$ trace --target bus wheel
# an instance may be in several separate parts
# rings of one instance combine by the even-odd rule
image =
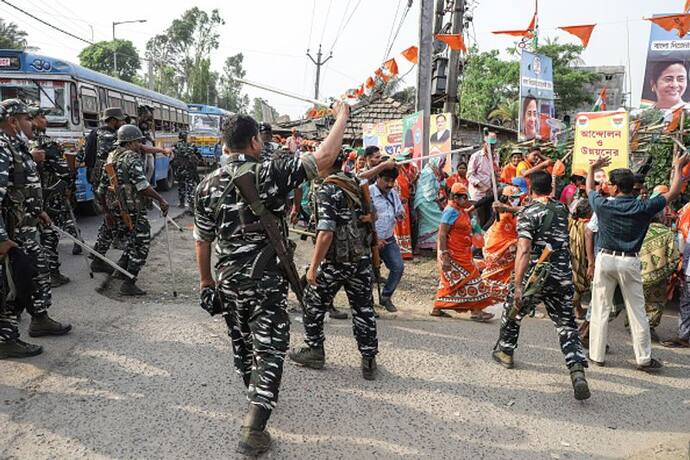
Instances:
[[[158,192],[159,191],[167,191],[171,189],[174,183],[174,177],[173,172],[171,167],[170,169],[169,167],[167,176],[165,179],[159,180],[156,184]]]

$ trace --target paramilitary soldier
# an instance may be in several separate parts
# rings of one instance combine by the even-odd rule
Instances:
[[[120,107],[109,107],[104,110],[101,121],[104,123],[97,131],[96,154],[96,160],[89,179],[94,189],[97,189],[100,184],[103,168],[109,154],[117,145],[117,132],[120,127],[128,122],[128,118],[124,113]]]
[[[377,372],[375,357],[378,351],[377,329],[372,295],[373,275],[371,256],[371,235],[365,223],[372,215],[365,215],[362,192],[357,178],[340,170],[346,156],[341,152],[331,172],[316,193],[316,245],[306,277],[308,284],[304,296],[304,322],[306,346],[289,352],[289,358],[297,363],[311,368],[320,369],[325,363],[324,340],[324,317],[340,288],[344,286],[352,312],[353,330],[362,357],[361,362],[363,377],[368,380],[375,380]]]
[[[575,398],[579,400],[589,399],[590,394],[584,370],[587,366],[587,362],[576,326],[572,299],[574,291],[570,258],[568,224],[568,210],[564,205],[552,199],[552,176],[546,172],[540,171],[530,174],[528,179],[531,186],[531,204],[527,205],[519,215],[517,227],[518,237],[514,283],[505,304],[501,322],[500,336],[493,354],[493,359],[506,368],[513,368],[513,354],[517,344],[521,320],[536,304],[543,302],[549,316],[554,323],[558,333],[561,349],[570,372]],[[541,282],[528,287],[533,293],[525,292],[528,267],[535,267],[548,244],[553,251],[548,260],[551,269],[542,273]]]
[[[37,106],[29,107],[32,119],[34,134],[32,155],[37,162],[41,181],[44,205],[44,209],[55,225],[70,233],[73,237],[78,237],[76,223],[70,210],[69,193],[71,189],[72,175],[64,155],[64,151],[61,145],[54,141],[45,133],[47,122],[45,110]],[[50,227],[42,227],[40,231],[41,243],[47,254],[52,288],[69,283],[70,279],[58,271],[60,266],[58,251],[59,234]],[[75,256],[81,253],[81,247],[74,243],[72,252]],[[37,149],[40,155],[38,159],[36,153]]]
[[[20,341],[15,318],[21,313],[21,309],[26,308],[32,317],[28,334],[33,337],[52,335],[66,335],[71,329],[71,325],[58,323],[48,316],[47,311],[51,304],[51,293],[50,278],[45,251],[39,242],[38,225],[52,225],[50,218],[43,210],[43,203],[40,180],[36,165],[23,138],[29,139],[33,136],[31,119],[27,105],[17,99],[9,99],[0,103],[0,200],[2,204],[2,219],[0,219],[0,256],[6,256],[13,248],[18,247],[30,257],[35,269],[33,279],[33,290],[30,301],[11,306],[3,300],[3,308],[0,314],[0,358],[32,356],[41,353],[43,348]]]
[[[125,236],[127,244],[118,264],[136,277],[145,263],[149,251],[150,239],[150,226],[142,198],[147,197],[158,201],[163,214],[167,216],[168,204],[151,186],[144,173],[144,158],[141,149],[142,133],[138,127],[128,124],[119,128],[117,133],[118,147],[108,155],[97,194],[105,211],[105,222],[100,228],[94,249],[104,256],[119,232]],[[127,296],[145,295],[146,293],[135,284],[136,280],[126,278],[120,288],[120,294]],[[94,265],[98,263],[98,271],[113,271],[106,264],[97,259],[92,262],[92,270],[97,271]]]
[[[277,154],[277,146],[273,143],[273,139],[272,126],[267,122],[261,122],[259,125],[259,131],[261,138],[263,142],[263,148],[260,157],[260,161],[270,161],[276,158]]]
[[[199,181],[199,177],[197,169],[200,162],[200,157],[197,148],[187,142],[188,134],[185,130],[179,133],[179,141],[173,146],[174,157],[171,162],[178,189],[178,196],[179,200],[178,207],[183,208],[187,205],[193,213],[194,199],[194,194]]]
[[[285,216],[286,200],[289,193],[303,182],[316,176],[319,170],[329,170],[339,152],[349,111],[347,105],[335,104],[335,124],[318,152],[300,157],[258,162],[263,146],[257,122],[247,115],[235,115],[229,118],[224,128],[224,149],[229,158],[226,164],[204,178],[197,189],[195,216],[196,255],[200,275],[201,305],[213,314],[222,311],[227,323],[235,357],[234,363],[247,388],[249,408],[242,426],[238,452],[253,455],[266,451],[270,445],[270,437],[264,428],[277,402],[285,354],[289,346],[289,318],[287,310],[288,278],[293,286],[296,279],[286,269],[293,261],[280,261],[275,248],[285,244],[279,235],[269,236],[270,227],[267,222],[279,223],[283,240],[286,234]],[[214,240],[217,258],[215,282],[211,272],[211,245]],[[210,302],[217,293],[220,305]],[[254,199],[244,197],[254,194]]]

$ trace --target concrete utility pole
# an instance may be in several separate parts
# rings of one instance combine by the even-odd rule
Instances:
[[[316,66],[315,90],[315,94],[314,98],[317,99],[319,98],[319,94],[320,76],[321,66],[325,64],[329,60],[333,57],[332,50],[326,59],[322,61],[322,55],[321,44],[319,44],[316,61],[311,55],[309,48],[306,54],[310,59]]]
[[[429,156],[429,124],[431,108],[432,49],[433,39],[434,0],[421,0],[421,6],[419,32],[419,48],[416,101],[416,111],[423,111],[422,148],[422,156]]]
[[[144,23],[148,21],[145,19],[136,20],[122,21],[116,22],[117,21],[112,22],[112,30],[113,48],[114,46],[113,53],[113,67],[114,65],[113,72],[114,76],[117,78],[118,71],[117,62],[117,50],[115,46],[115,39],[116,41],[115,32],[115,27],[118,25],[132,23]]]
[[[450,50],[447,84],[446,99],[444,106],[444,112],[450,112],[454,121],[455,119],[459,71],[459,57],[460,51]],[[454,0],[454,6],[452,20],[452,25],[451,34],[457,35],[462,33],[465,2],[464,0]]]
[[[445,5],[444,7],[445,0],[436,0],[435,13],[434,27],[433,31],[434,35],[440,33],[443,26],[443,21],[444,17]]]

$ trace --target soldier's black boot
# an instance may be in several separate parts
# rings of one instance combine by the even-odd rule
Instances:
[[[329,309],[328,308],[329,317],[333,319],[343,320],[348,319],[348,314],[335,308],[335,307],[331,305]]]
[[[43,347],[36,345],[27,343],[17,339],[4,342],[0,342],[0,359],[17,358],[22,358],[34,356],[41,354],[43,351]]]
[[[50,272],[51,287],[54,288],[62,286],[70,282],[70,280],[71,279],[59,272],[59,270],[55,270]]]
[[[101,273],[112,274],[114,270],[112,267],[100,259],[96,258],[90,264],[91,271],[95,273]]]
[[[129,259],[126,255],[122,255],[118,260],[117,265],[123,269],[126,270],[128,265]],[[122,272],[115,270],[114,269],[114,274],[113,272],[112,278],[117,279],[121,279],[123,280],[127,278]]]
[[[29,334],[31,337],[52,336],[60,336],[68,334],[73,327],[69,324],[63,324],[54,320],[48,316],[47,312],[43,312],[32,317],[29,328]]]
[[[305,367],[316,369],[322,369],[325,364],[325,356],[324,347],[319,347],[313,348],[306,346],[300,348],[291,350],[288,354],[289,358],[296,363]]]
[[[240,434],[240,440],[237,447],[237,452],[247,456],[255,457],[265,452],[270,448],[271,442],[271,438],[269,434],[265,429],[266,424],[271,414],[269,410],[254,404],[250,404],[248,413],[245,417]]]
[[[576,400],[584,400],[589,399],[591,395],[585,376],[584,366],[579,363],[573,365],[570,369],[570,375],[574,391],[574,396]]]
[[[369,380],[375,380],[378,374],[377,366],[375,357],[362,357],[361,361],[362,373],[364,379]]]
[[[119,291],[120,295],[127,296],[141,296],[146,295],[146,291],[142,290],[135,284],[135,280],[130,279],[126,279],[121,286]]]
[[[75,243],[73,246],[72,251],[72,255],[81,255],[83,250],[81,246],[80,246]]]

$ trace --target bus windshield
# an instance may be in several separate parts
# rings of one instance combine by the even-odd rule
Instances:
[[[0,79],[0,100],[11,98],[18,98],[28,103],[38,105],[43,108],[50,109],[48,118],[65,118],[65,91],[67,87],[67,83],[63,81],[29,80],[30,79]]]
[[[194,113],[190,113],[191,123],[191,132],[198,132],[200,131],[218,133],[220,128],[220,118],[218,115],[214,115]]]

